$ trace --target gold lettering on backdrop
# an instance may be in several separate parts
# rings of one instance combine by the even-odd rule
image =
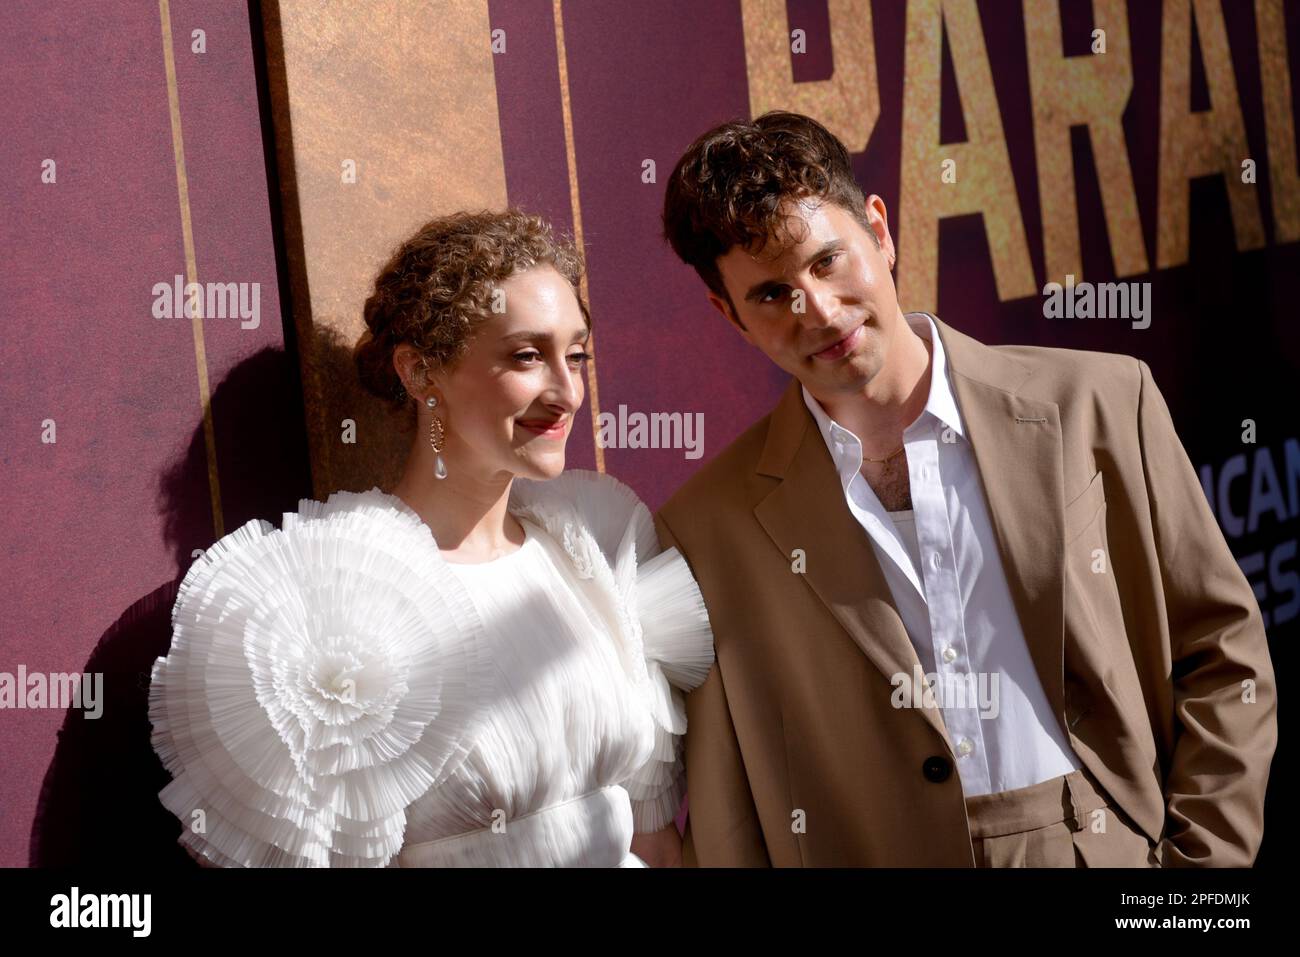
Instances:
[[[1272,198],[1275,243],[1291,242],[1300,239],[1300,176],[1297,172],[1297,155],[1284,14],[1282,0],[1256,0],[1256,20],[1259,50],[1259,62],[1268,153],[1268,175]]]
[[[1046,4],[1039,0],[1023,0],[1040,204],[1047,281],[1064,282],[1066,274],[1083,279],[1076,188],[1070,136],[1071,127],[1085,124],[1089,132],[1116,275],[1121,277],[1149,271],[1122,119],[1132,88],[1132,67],[1126,3],[1122,0],[1094,0],[1094,23],[1106,33],[1106,52],[1064,57],[1059,3]]]
[[[835,72],[829,80],[794,83],[790,31],[800,26],[787,20],[785,0],[742,0],[742,14],[751,115],[755,117],[768,110],[781,109],[802,113],[818,120],[843,142],[850,153],[863,152],[880,113],[870,5],[849,0],[829,0],[828,10]]]
[[[1165,0],[1163,8],[1160,107],[1160,148],[1157,235],[1157,268],[1168,268],[1186,263],[1189,255],[1189,211],[1190,179],[1220,173],[1226,185],[1238,251],[1263,247],[1264,234],[1254,185],[1242,182],[1242,161],[1250,159],[1220,0]],[[1191,113],[1191,17],[1194,9],[1211,108],[1201,112]]]
[[[973,213],[982,213],[999,300],[1027,297],[1037,292],[978,12],[973,0],[909,0],[906,19],[899,233],[900,248],[897,281],[901,300],[908,309],[937,309],[939,221],[944,218]],[[941,36],[946,26],[968,139],[961,143],[940,144],[940,96]],[[943,182],[944,162],[951,160],[955,181]]]

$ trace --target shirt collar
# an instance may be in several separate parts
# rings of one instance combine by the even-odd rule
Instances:
[[[927,313],[908,313],[904,317],[915,332],[932,343],[931,379],[927,402],[921,413],[905,432],[925,420],[927,413],[964,438],[964,430],[950,381],[944,348],[932,318]],[[805,404],[817,423],[825,441],[832,452],[845,443],[857,446],[857,456],[861,456],[861,446],[858,438],[830,417],[804,385],[800,387]]]

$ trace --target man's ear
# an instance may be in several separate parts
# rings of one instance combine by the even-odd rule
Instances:
[[[864,208],[866,215],[878,242],[881,253],[885,257],[892,272],[896,262],[896,250],[888,227],[887,210],[883,199],[878,194],[872,194],[866,199]]]
[[[734,314],[728,301],[710,290],[707,295],[709,301],[717,311],[733,325],[748,344],[755,345],[748,331]]]

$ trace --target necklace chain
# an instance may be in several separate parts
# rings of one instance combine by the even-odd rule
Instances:
[[[900,446],[899,448],[884,458],[876,459],[864,457],[864,461],[878,464],[886,462],[893,458],[903,451],[904,446]]]

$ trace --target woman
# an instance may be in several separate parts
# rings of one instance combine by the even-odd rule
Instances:
[[[392,491],[337,492],[324,503],[305,500],[280,529],[256,520],[218,541],[187,573],[173,611],[174,643],[154,667],[150,696],[153,745],[174,778],[159,797],[185,824],[179,843],[207,866],[638,866],[680,863],[680,841],[673,819],[683,795],[683,693],[701,684],[714,658],[707,614],[689,568],[675,549],[660,553],[649,512],[632,491],[608,475],[564,470],[566,441],[582,403],[590,317],[580,295],[578,254],[537,217],[511,211],[447,216],[427,223],[394,253],[375,281],[355,359],[363,385],[416,420],[417,429],[403,475]]]

